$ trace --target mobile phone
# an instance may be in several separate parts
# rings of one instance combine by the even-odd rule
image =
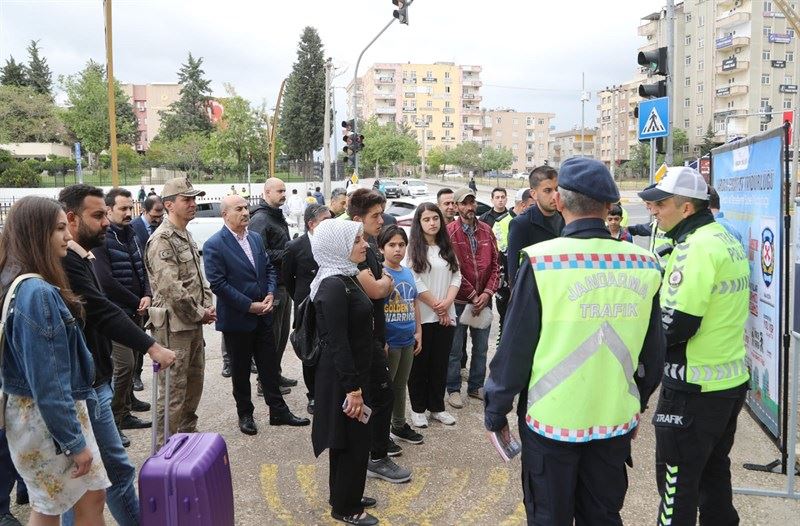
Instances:
[[[370,407],[365,404],[362,405],[362,410],[361,414],[358,419],[362,423],[367,424],[370,418],[372,412]],[[346,397],[342,405],[342,410],[346,411],[348,407],[348,402]]]

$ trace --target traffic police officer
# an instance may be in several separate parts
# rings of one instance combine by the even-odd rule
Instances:
[[[171,387],[170,392],[170,432],[195,432],[198,418],[196,412],[202,394],[205,364],[202,326],[216,320],[211,291],[201,271],[197,247],[186,227],[195,216],[196,208],[195,198],[206,194],[194,188],[187,178],[175,178],[166,182],[161,193],[167,215],[148,241],[146,247],[146,265],[153,295],[152,306],[149,310],[150,324],[155,331],[155,337],[162,345],[169,346],[176,354],[175,364],[169,369]],[[164,374],[159,376],[158,422],[164,418]],[[163,431],[159,427],[159,443],[163,442]]]
[[[561,165],[557,206],[567,223],[561,236],[526,248],[513,290],[505,322],[515,330],[503,332],[485,389],[485,428],[508,437],[507,414],[512,407],[514,397],[519,394],[518,413],[522,445],[522,480],[528,524],[621,524],[620,514],[627,488],[626,462],[631,456],[631,442],[641,413],[659,381],[663,365],[663,339],[658,294],[662,279],[655,257],[643,248],[613,239],[603,223],[612,204],[619,200],[619,193],[607,168],[594,159],[570,158]]]
[[[730,525],[740,523],[733,505],[729,453],[733,444],[738,415],[744,402],[749,376],[745,361],[744,330],[749,308],[749,264],[742,245],[715,220],[708,206],[708,186],[697,170],[686,167],[669,168],[664,178],[654,188],[639,193],[641,198],[653,202],[652,208],[659,225],[676,244],[666,264],[662,295],[663,322],[667,345],[663,384],[653,422],[655,426],[657,482],[661,498],[658,520],[660,525],[695,525],[699,505],[700,524]]]

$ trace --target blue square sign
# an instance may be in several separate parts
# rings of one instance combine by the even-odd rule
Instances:
[[[669,136],[669,97],[662,97],[643,101],[639,103],[638,139],[643,140]]]

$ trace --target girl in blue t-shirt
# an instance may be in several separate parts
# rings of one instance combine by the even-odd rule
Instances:
[[[408,239],[404,229],[396,225],[389,225],[382,230],[377,239],[378,246],[384,257],[384,267],[394,280],[395,288],[385,300],[385,330],[390,376],[393,384],[394,402],[392,415],[391,438],[417,444],[422,442],[423,436],[412,429],[406,421],[405,413],[406,389],[414,357],[421,351],[421,328],[415,279],[410,269],[402,266],[401,262],[405,258]]]

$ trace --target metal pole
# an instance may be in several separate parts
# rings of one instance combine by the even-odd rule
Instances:
[[[673,125],[674,103],[673,93],[674,93],[672,72],[674,61],[674,21],[675,17],[674,0],[666,0],[667,34],[667,61],[666,92],[669,100],[668,113],[669,128],[670,132],[667,136],[666,143],[665,163],[671,167],[673,163]]]
[[[331,133],[330,108],[331,76],[332,62],[330,58],[325,62],[325,93],[323,143],[324,158],[323,173],[323,195],[329,198],[331,190],[331,163],[330,140]]]
[[[616,97],[618,93],[618,88],[613,87],[611,91],[612,100],[611,123],[611,156],[610,171],[613,180],[615,173],[615,163],[617,140],[617,127],[615,123],[617,110],[616,109]]]
[[[398,19],[392,18],[384,27],[367,45],[360,53],[355,68],[353,82],[353,93],[352,97],[353,101],[353,110],[354,114],[353,123],[353,133],[357,135],[358,111],[357,101],[358,93],[358,69],[362,58],[364,54],[379,37]],[[358,177],[359,161],[359,155],[355,154],[355,172]]]
[[[276,169],[276,138],[279,119],[280,106],[285,85],[286,79],[283,79],[280,86],[272,121],[272,126],[270,130],[270,177],[275,177]]]
[[[585,73],[582,73],[581,105],[581,156],[585,155],[584,151],[585,145],[584,143],[585,139],[585,104],[586,100],[585,93]]]
[[[655,167],[657,160],[656,143],[656,139],[652,138],[654,139],[650,139],[650,161],[649,180],[649,184],[653,184],[655,181]]]
[[[422,177],[424,178],[426,175],[426,143],[427,127],[427,123],[422,129]]]
[[[113,54],[112,23],[112,0],[104,0],[105,22],[105,40],[107,64],[106,69],[107,79],[109,130],[112,177],[112,186],[119,187],[118,159],[117,144],[116,112],[115,97],[115,88],[113,70]]]
[[[251,166],[250,162],[248,162],[247,167],[247,174],[248,194],[248,205],[250,204],[249,201],[249,196],[252,196],[251,181]]]

